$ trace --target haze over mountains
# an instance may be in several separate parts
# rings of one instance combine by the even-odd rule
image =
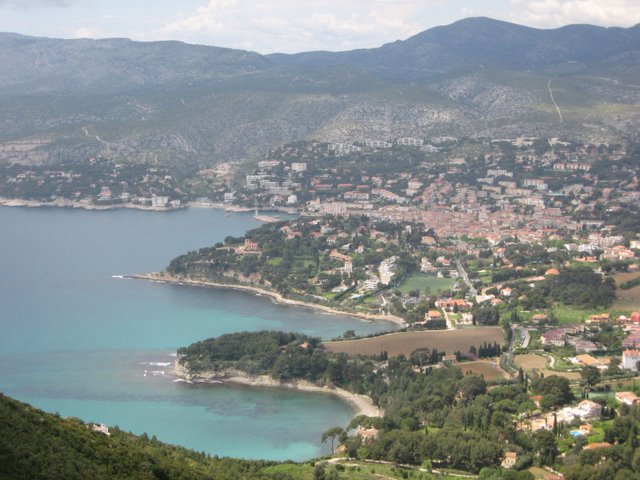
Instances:
[[[390,140],[397,136],[475,135],[488,137],[527,136],[563,136],[591,142],[637,140],[640,106],[640,24],[627,29],[574,25],[552,30],[540,30],[483,18],[473,18],[431,29],[405,40],[362,51],[262,55],[245,51],[172,42],[136,42],[124,39],[61,40],[0,33],[0,162],[54,162],[65,159],[85,160],[94,156],[152,159],[177,165],[203,165],[261,155],[272,146],[304,138],[337,141]],[[550,95],[550,89],[562,115],[562,121]]]

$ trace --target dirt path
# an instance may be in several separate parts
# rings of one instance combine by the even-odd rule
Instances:
[[[561,123],[563,123],[563,116],[561,111],[554,97],[552,89],[551,90],[552,79],[549,79],[548,84],[548,89],[550,97],[554,105],[559,116],[560,122]]]
[[[94,135],[91,135],[86,127],[82,127],[82,129],[86,136],[92,138],[94,137],[97,141],[105,145],[105,146],[109,146],[109,143],[100,138],[97,134],[93,136]]]

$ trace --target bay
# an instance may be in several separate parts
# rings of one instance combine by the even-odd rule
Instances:
[[[320,434],[329,426],[344,425],[353,414],[352,408],[332,396],[224,385],[196,387],[174,382],[168,375],[177,347],[223,333],[269,329],[296,331],[332,339],[350,328],[361,334],[395,328],[387,323],[370,324],[353,318],[328,315],[308,309],[273,304],[268,298],[237,292],[120,279],[113,276],[161,270],[176,255],[221,241],[228,235],[238,236],[258,224],[250,213],[224,214],[221,210],[193,209],[159,213],[127,210],[97,211],[13,208],[0,207],[0,391],[49,411],[118,426],[125,430],[157,436],[161,440],[214,454],[248,458],[286,459],[303,460],[321,454]]]

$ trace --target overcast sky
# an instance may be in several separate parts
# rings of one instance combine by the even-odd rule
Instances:
[[[0,0],[0,31],[15,32],[30,35],[69,38],[88,37],[92,38],[125,37],[141,40],[181,40],[186,42],[254,50],[263,53],[320,50],[341,50],[372,47],[407,37],[434,26],[445,25],[469,16],[485,16],[540,28],[553,28],[572,23],[588,23],[603,26],[630,26],[640,23],[640,0],[172,0]]]

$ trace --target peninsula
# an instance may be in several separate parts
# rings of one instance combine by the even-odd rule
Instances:
[[[146,280],[155,282],[211,288],[236,290],[255,294],[271,298],[274,303],[309,308],[336,315],[344,315],[358,318],[369,321],[383,321],[392,322],[402,326],[406,325],[402,318],[393,315],[348,311],[344,311],[321,304],[296,300],[288,298],[277,292],[249,285],[226,283],[221,283],[205,280],[200,280],[178,276],[174,276],[165,271],[153,273],[128,275],[122,277],[140,280]]]

